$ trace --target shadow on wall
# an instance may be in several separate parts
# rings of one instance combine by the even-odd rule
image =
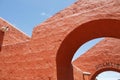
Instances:
[[[0,31],[0,50],[1,52],[2,44],[3,44],[4,32],[2,31]]]

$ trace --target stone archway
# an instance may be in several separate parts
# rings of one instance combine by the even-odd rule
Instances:
[[[101,20],[96,20],[85,23],[84,24],[80,26],[75,29],[69,34],[67,36],[64,40],[60,46],[59,50],[58,51],[56,59],[57,69],[57,80],[74,80],[73,75],[73,71],[72,67],[73,69],[71,62],[72,58],[76,51],[81,45],[90,40],[93,39],[101,37],[109,37],[120,38],[120,30],[118,29],[120,29],[119,25],[120,27],[120,22],[119,20],[111,19],[99,19]]]
[[[97,71],[91,76],[89,80],[95,80],[96,76],[101,73],[105,71],[112,71],[119,72],[120,74],[120,69],[116,68],[105,68],[101,69]]]
[[[120,42],[120,39],[115,38],[111,38],[107,37],[101,41],[94,46],[78,58],[73,62],[72,61],[73,67],[74,76],[75,80],[94,80],[95,77],[100,73],[106,71],[115,71],[119,72],[120,70],[120,45],[119,46]],[[81,75],[79,71],[79,73],[75,73],[76,70],[77,72],[80,68],[81,72]],[[75,70],[76,66],[79,69]],[[83,75],[84,77],[81,76]],[[94,78],[92,78],[93,76]]]

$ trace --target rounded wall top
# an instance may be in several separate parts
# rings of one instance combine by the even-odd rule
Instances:
[[[98,19],[103,19],[107,17],[109,20],[109,18],[113,18],[116,19],[114,18],[120,19],[120,14],[119,16],[120,10],[120,0],[79,0],[73,4],[65,9],[59,12],[50,18],[46,20],[46,21],[39,25],[34,28],[32,38],[34,39],[39,38],[45,34],[49,31],[47,30],[51,30],[58,27],[63,27],[64,25],[64,29],[66,26],[73,25],[73,27],[78,26],[87,21],[92,20],[97,18]],[[48,34],[50,34],[49,32]],[[79,25],[76,25],[77,24]]]

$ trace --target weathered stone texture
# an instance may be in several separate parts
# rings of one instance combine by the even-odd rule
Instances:
[[[74,63],[76,65],[72,66],[67,60],[72,60],[70,59],[74,56],[70,53],[75,50],[74,46],[71,50],[70,47],[78,44],[77,41],[79,42],[77,39],[79,38],[81,41],[85,42],[87,41],[83,41],[89,38],[89,34],[90,35],[93,37],[97,35],[97,34],[101,34],[103,33],[94,32],[90,34],[88,30],[93,31],[98,29],[96,27],[95,29],[88,25],[90,21],[95,21],[94,25],[101,29],[99,30],[104,33],[110,34],[113,36],[117,35],[116,36],[119,38],[120,32],[119,25],[114,24],[119,24],[120,16],[120,7],[119,0],[80,0],[64,10],[63,10],[47,20],[41,24],[35,27],[33,31],[32,37],[30,38],[22,32],[17,29],[12,25],[2,19],[0,19],[0,28],[3,26],[8,26],[9,30],[8,31],[4,33],[0,31],[0,79],[3,80],[73,80],[73,79],[65,76],[66,74],[73,73],[70,77],[74,75],[74,79],[76,80],[81,80],[83,79],[83,75],[82,71],[89,71],[89,72],[94,73],[96,70],[94,65],[91,66],[91,64],[96,64],[100,63],[107,60],[114,60],[114,62],[118,62],[120,57],[118,53],[119,51],[120,53],[119,44],[119,39],[107,39],[103,40],[100,44],[100,47],[98,43],[98,45],[90,50],[82,56]],[[76,41],[71,43],[67,42],[66,41],[67,45],[63,46],[63,50],[62,53],[64,54],[58,54],[60,48],[64,43],[66,39],[72,33],[79,28],[81,33],[73,35],[74,37],[71,38],[67,41],[73,41],[76,39]],[[57,77],[57,72],[61,70],[57,70],[58,66],[57,60],[58,58],[60,59],[60,63],[64,65],[61,66],[63,72],[67,70],[68,70],[69,73],[65,72],[63,75],[66,77],[58,78]],[[109,26],[105,26],[107,25],[111,26],[110,29],[111,33],[103,32],[107,30]],[[83,24],[88,26],[87,30],[83,28]],[[69,70],[67,69],[72,68],[73,68],[73,72]],[[104,20],[106,24],[100,24],[99,21],[100,22],[104,23]],[[71,66],[66,67],[66,64],[70,65]],[[114,30],[113,24],[116,26]],[[61,58],[57,56],[62,55]],[[111,21],[113,21],[116,23],[112,23]],[[76,38],[80,34],[80,37]],[[115,34],[113,33],[111,32],[115,32]],[[97,24],[98,21],[99,24]],[[100,30],[103,29],[105,30]],[[115,30],[117,31],[112,31]],[[84,63],[82,62],[85,61]],[[80,69],[82,70],[81,72]]]
[[[8,27],[9,28],[8,31],[7,30],[4,34],[4,39],[2,45],[9,45],[23,42],[27,41],[31,38],[30,37],[26,35],[26,34],[19,30],[11,24],[4,20],[5,19],[0,18],[0,28],[4,27]]]
[[[90,0],[81,0],[79,1],[78,1],[73,4],[67,8],[66,8],[63,10],[59,12],[55,15],[50,18],[45,22],[42,24],[49,22],[47,23],[57,21],[60,19],[62,19],[67,18],[72,16],[81,15],[82,16],[84,14],[88,16],[92,16],[88,14],[95,12],[97,12],[91,15],[101,14],[102,17],[104,13],[105,15],[106,13],[110,15],[110,16],[114,15],[112,16],[116,15],[116,11],[119,15],[120,8],[118,6],[120,5],[120,1],[118,0],[94,0],[96,1]],[[110,14],[113,13],[115,14]]]

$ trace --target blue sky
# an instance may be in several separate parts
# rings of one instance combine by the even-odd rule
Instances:
[[[32,35],[32,31],[35,26],[41,23],[59,11],[70,5],[76,1],[77,0],[0,0],[0,17],[4,18],[6,20],[24,32],[30,36]],[[100,41],[102,39],[95,39],[97,40],[90,41],[82,46],[83,47],[79,48],[74,57],[74,59],[75,59],[85,52],[86,51],[91,47]],[[113,73],[109,72],[111,73],[107,72],[110,74],[105,74],[103,75],[108,77]],[[113,76],[114,80],[116,79]],[[107,78],[105,79],[107,80]],[[101,78],[100,80],[102,80]]]
[[[32,33],[32,31],[34,27],[42,22],[54,14],[68,6],[75,2],[75,0],[58,0],[60,1],[56,0],[0,0],[0,16],[11,23],[12,24],[14,25],[29,35],[33,34]]]

